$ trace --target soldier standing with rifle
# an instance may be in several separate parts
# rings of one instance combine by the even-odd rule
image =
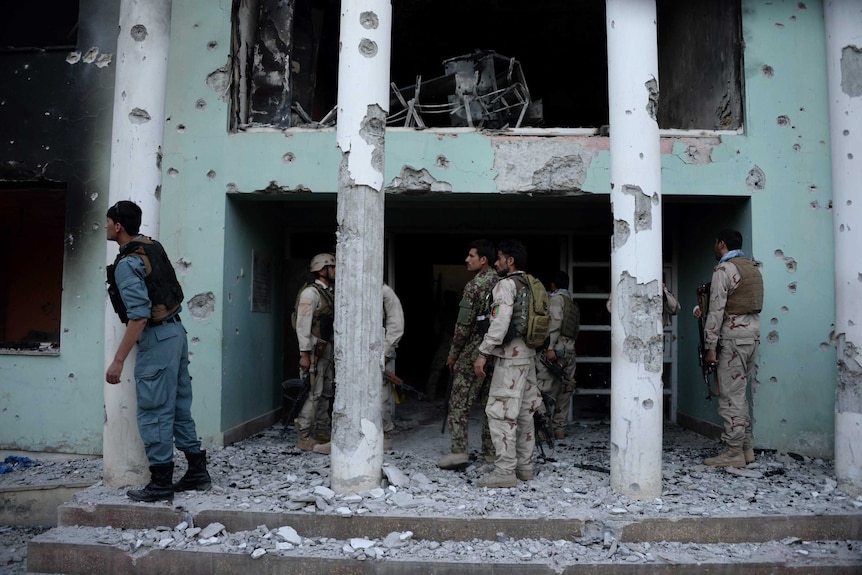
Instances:
[[[299,293],[296,308],[295,329],[300,351],[299,367],[301,378],[310,377],[310,391],[300,412],[294,423],[297,434],[297,447],[302,450],[312,450],[316,444],[329,442],[331,424],[330,405],[334,396],[334,375],[333,346],[334,324],[334,296],[333,291],[336,272],[336,259],[331,253],[321,253],[312,258],[309,269],[315,277],[313,282],[306,283]]]
[[[447,366],[452,374],[450,391],[448,395],[447,418],[451,440],[451,452],[436,463],[441,469],[456,469],[464,467],[469,463],[468,444],[468,418],[471,407],[478,398],[484,407],[487,401],[490,377],[478,376],[472,366],[479,354],[478,349],[491,318],[486,317],[490,293],[500,278],[492,266],[496,256],[494,244],[481,238],[470,243],[465,261],[466,269],[476,274],[464,287],[454,333],[447,360]],[[486,460],[490,463],[496,458],[487,419],[483,411],[482,447]]]
[[[548,345],[546,349],[538,352],[540,360],[536,365],[538,383],[541,391],[549,394],[554,399],[554,411],[550,416],[552,423],[554,439],[564,439],[572,395],[575,388],[576,355],[575,342],[580,328],[580,313],[578,305],[573,301],[568,289],[569,285],[569,277],[562,269],[554,274],[550,284],[551,291],[549,295],[550,309],[550,327]]]
[[[747,392],[748,384],[753,372],[760,339],[760,313],[763,301],[763,282],[761,273],[755,262],[745,256],[742,250],[742,236],[737,230],[721,230],[714,243],[715,256],[719,263],[715,266],[709,290],[709,303],[703,332],[706,364],[717,366],[718,412],[724,420],[724,428],[721,438],[726,450],[715,457],[705,459],[705,465],[743,467],[754,461],[750,409]],[[694,313],[697,318],[702,315],[700,307],[696,307]]]
[[[384,348],[383,358],[384,366],[382,381],[381,400],[382,404],[381,408],[382,424],[384,439],[384,451],[392,450],[392,441],[391,434],[394,429],[393,414],[393,379],[397,379],[400,384],[405,385],[395,374],[395,366],[396,350],[404,332],[405,321],[403,309],[400,300],[393,289],[385,283],[382,286],[383,306]],[[328,441],[314,446],[313,451],[317,453],[326,454],[331,454],[331,442]]]

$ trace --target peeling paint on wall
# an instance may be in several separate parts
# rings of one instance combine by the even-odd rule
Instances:
[[[371,159],[371,167],[377,172],[382,174],[385,158],[385,140],[386,114],[379,104],[367,105],[367,111],[360,127],[359,134],[366,143],[373,148]]]
[[[617,286],[615,306],[618,311],[625,335],[623,346],[623,354],[630,362],[643,365],[648,372],[661,373],[663,362],[663,338],[659,326],[662,308],[662,297],[656,280],[641,285],[627,272],[623,272]]]
[[[151,117],[149,113],[145,110],[135,107],[129,114],[129,120],[134,124],[142,124],[150,121]]]
[[[634,215],[635,233],[643,231],[652,229],[652,207],[659,204],[657,193],[651,197],[644,193],[640,186],[626,184],[621,187],[621,194],[631,195],[635,201],[635,211]]]
[[[612,248],[615,250],[622,247],[626,244],[631,232],[629,223],[627,221],[615,219],[614,222],[614,230],[612,238]]]
[[[749,191],[754,192],[764,191],[765,187],[765,174],[762,169],[755,165],[750,171],[746,179],[746,185]]]
[[[401,194],[447,193],[452,193],[452,185],[447,182],[439,181],[430,174],[427,169],[422,169],[418,170],[410,166],[403,166],[399,176],[395,177],[386,188],[386,193]]]
[[[862,413],[862,368],[859,361],[859,348],[852,342],[846,341],[846,334],[842,333],[837,336],[837,347],[839,351],[838,362],[838,380],[836,396],[836,412]]]
[[[782,259],[788,271],[792,273],[796,271],[797,267],[797,263],[795,259],[791,257],[785,256],[784,252],[780,249],[776,249],[774,252],[775,257]]]
[[[862,96],[862,49],[856,46],[847,46],[842,50],[841,63],[841,88],[844,93],[851,97],[858,97]]]
[[[645,84],[648,94],[648,102],[646,108],[647,113],[652,120],[656,121],[656,112],[658,108],[658,99],[659,97],[658,84],[655,78],[648,80]]]
[[[227,102],[228,100],[231,87],[231,77],[230,73],[231,63],[229,60],[225,65],[208,74],[206,80],[207,85],[211,88],[218,94],[220,99]]]
[[[255,190],[254,193],[272,195],[279,195],[301,193],[308,193],[312,191],[301,184],[300,184],[293,188],[285,186],[281,186],[275,181],[270,181],[269,185],[265,188],[261,190]],[[234,184],[230,183],[228,186],[228,191],[237,192],[239,191]]]
[[[216,299],[212,292],[205,292],[207,293],[197,294],[188,301],[188,308],[189,312],[195,319],[202,320],[208,319],[214,312]]]
[[[549,190],[554,191],[562,190],[579,191],[587,175],[583,160],[579,155],[572,155],[562,157],[556,156],[550,158],[544,166],[534,172],[532,182],[537,191]]]

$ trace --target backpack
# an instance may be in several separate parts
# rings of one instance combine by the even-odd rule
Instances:
[[[549,299],[546,289],[540,280],[529,274],[524,273],[514,276],[521,284],[515,305],[515,311],[511,322],[516,325],[515,332],[522,336],[527,347],[536,349],[544,346],[549,336],[550,326],[550,310]]]

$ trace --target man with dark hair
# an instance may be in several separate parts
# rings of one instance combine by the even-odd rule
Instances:
[[[465,261],[467,270],[475,273],[474,277],[465,285],[447,359],[447,365],[452,374],[452,387],[449,395],[448,418],[447,423],[450,430],[451,452],[438,461],[438,467],[445,469],[456,469],[464,467],[469,463],[468,444],[468,420],[471,407],[478,399],[483,406],[487,403],[489,379],[477,375],[473,369],[473,363],[478,356],[478,348],[488,324],[488,300],[492,289],[500,278],[491,266],[496,256],[493,243],[483,238],[470,243]],[[482,416],[482,448],[487,462],[495,460],[495,453],[488,426],[487,417]]]
[[[564,438],[572,396],[575,386],[576,357],[575,350],[575,343],[580,327],[580,313],[578,305],[573,301],[569,289],[569,276],[561,270],[554,274],[550,284],[549,302],[550,306],[550,324],[548,345],[546,350],[538,352],[544,354],[544,360],[536,363],[537,377],[540,389],[551,396],[555,400],[554,413],[550,414],[555,438],[560,439]],[[546,363],[559,368],[557,375],[551,372]]]
[[[760,339],[760,316],[763,300],[763,282],[761,273],[755,262],[745,256],[742,250],[742,236],[737,230],[723,230],[717,235],[714,245],[715,256],[719,263],[715,266],[710,286],[710,299],[704,327],[705,362],[717,366],[717,382],[719,391],[718,412],[724,420],[724,428],[721,438],[726,450],[715,457],[705,459],[706,465],[742,467],[754,460],[750,411],[747,393],[748,384],[753,372]]]
[[[499,245],[495,266],[499,274],[505,276],[493,289],[493,302],[490,325],[479,348],[479,356],[474,363],[474,371],[478,377],[485,377],[485,367],[491,357],[495,362],[486,409],[491,435],[497,455],[493,470],[479,478],[477,485],[481,487],[514,487],[518,479],[526,481],[533,478],[533,453],[535,446],[533,415],[541,402],[536,380],[535,363],[535,350],[527,346],[524,339],[526,325],[521,325],[527,314],[523,306],[528,305],[522,291],[529,289],[523,270],[527,260],[527,250],[518,240],[507,240]]]
[[[107,239],[119,243],[120,251],[113,265],[108,266],[109,293],[114,308],[127,328],[112,361],[106,372],[107,384],[120,383],[124,362],[137,343],[135,371],[138,426],[148,459],[151,481],[143,489],[126,491],[131,499],[148,502],[172,499],[175,491],[206,490],[212,486],[206,466],[206,452],[200,449],[201,445],[191,413],[192,391],[189,370],[187,333],[179,317],[183,294],[172,265],[160,243],[139,233],[141,221],[141,209],[131,201],[119,201],[107,211]],[[172,485],[174,444],[188,459],[188,470],[178,483]]]

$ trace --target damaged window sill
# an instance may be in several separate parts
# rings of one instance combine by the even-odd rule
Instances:
[[[52,344],[43,344],[38,348],[29,349],[19,348],[14,348],[8,347],[0,348],[0,355],[17,355],[40,356],[60,356],[60,350],[59,346],[51,348]]]

